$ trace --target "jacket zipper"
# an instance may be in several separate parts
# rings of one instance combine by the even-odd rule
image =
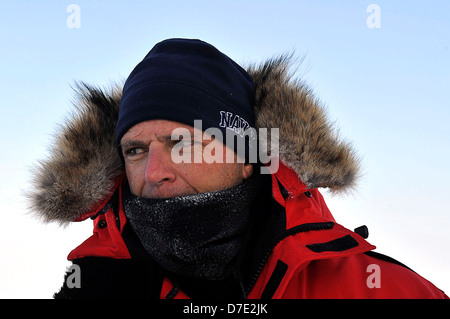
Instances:
[[[248,296],[260,275],[268,259],[272,252],[279,243],[288,237],[300,233],[311,231],[327,230],[332,228],[336,224],[333,222],[324,222],[320,223],[309,223],[295,226],[285,231],[277,236],[273,243],[263,256],[259,265],[254,272],[247,289],[245,292],[247,297]]]

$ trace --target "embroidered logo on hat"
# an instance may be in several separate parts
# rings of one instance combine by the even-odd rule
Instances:
[[[250,124],[243,118],[236,114],[235,115],[231,112],[225,111],[220,111],[220,121],[219,126],[225,128],[227,128],[232,130],[236,133],[243,137],[245,132],[249,127],[250,129]]]

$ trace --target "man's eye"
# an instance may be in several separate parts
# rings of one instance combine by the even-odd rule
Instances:
[[[135,147],[137,148],[132,148],[128,149],[125,151],[125,155],[130,157],[143,153],[143,149],[141,148]]]

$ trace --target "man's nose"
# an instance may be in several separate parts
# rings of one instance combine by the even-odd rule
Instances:
[[[170,155],[171,154],[165,147],[164,143],[154,142],[150,145],[149,151],[145,173],[145,181],[154,185],[160,185],[165,182],[175,181],[175,174],[171,167],[172,161]]]

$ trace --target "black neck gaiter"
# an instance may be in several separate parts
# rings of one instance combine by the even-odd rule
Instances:
[[[124,187],[123,198],[123,205],[126,216],[148,254],[162,267],[169,271],[180,275],[198,279],[219,280],[227,278],[231,271],[233,258],[238,254],[243,235],[249,222],[250,212],[250,206],[256,194],[256,186],[253,178],[249,178],[239,185],[219,191],[161,199],[152,199],[140,197],[131,194],[128,187]]]

